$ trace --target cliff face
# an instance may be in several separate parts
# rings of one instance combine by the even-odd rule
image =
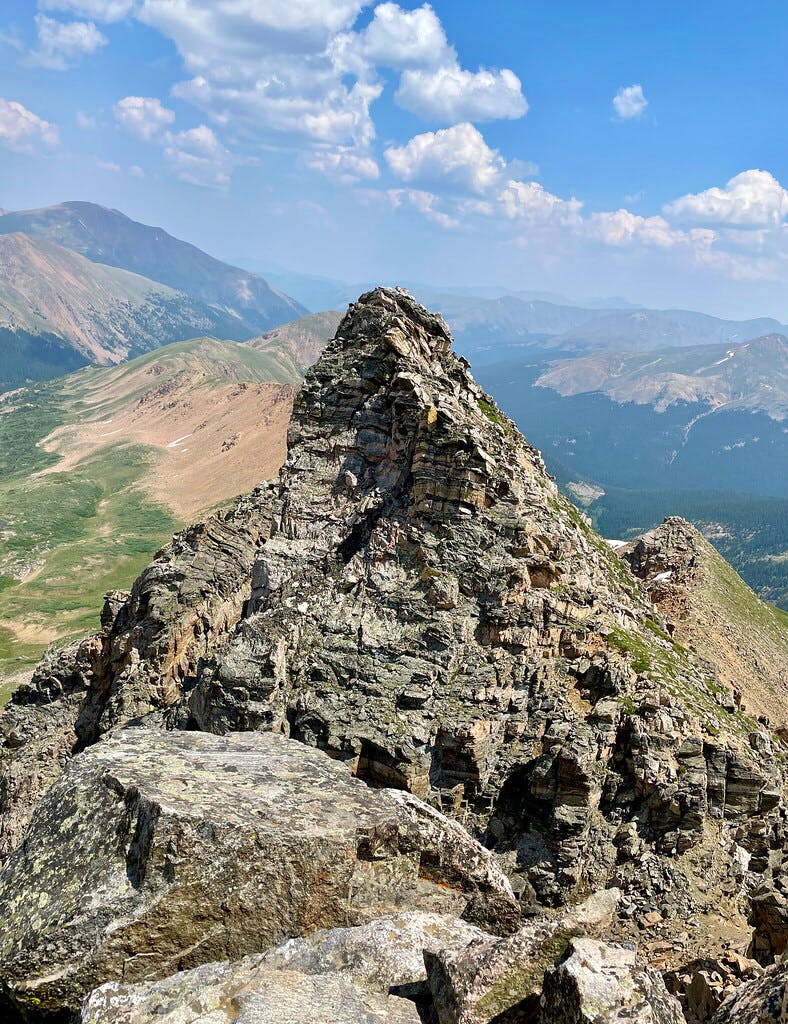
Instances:
[[[731,939],[748,944],[748,891],[770,876],[770,851],[782,843],[782,773],[768,731],[725,700],[704,662],[677,642],[628,569],[558,492],[539,455],[475,383],[465,362],[453,355],[447,326],[401,291],[377,289],[352,306],[295,399],[287,459],[278,479],[241,500],[232,511],[177,536],[136,582],[130,595],[110,595],[100,634],[42,662],[30,686],[19,690],[0,718],[3,754],[0,796],[3,853],[17,846],[36,801],[74,751],[89,747],[108,731],[127,724],[218,733],[270,730],[325,751],[370,785],[403,788],[455,817],[496,853],[527,913],[614,884],[624,890],[617,928],[624,938],[653,925],[642,945],[655,948],[689,916],[708,913],[697,931],[660,953],[673,968]]]

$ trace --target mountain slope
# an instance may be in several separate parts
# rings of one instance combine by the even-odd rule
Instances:
[[[247,335],[249,329],[228,314],[166,286],[127,271],[94,263],[79,254],[48,241],[17,233],[0,235],[0,337],[4,353],[0,369],[0,388],[9,388],[32,378],[58,375],[88,362],[113,363],[167,343],[207,332],[222,336]]]
[[[274,351],[285,354],[290,358],[294,367],[301,374],[318,359],[329,340],[333,337],[342,318],[340,312],[326,311],[311,314],[265,333],[259,337],[250,340],[247,344],[258,351]]]
[[[550,388],[565,396],[598,392],[621,404],[627,402],[650,406],[660,413],[676,403],[702,403],[716,410],[722,409],[765,413],[775,420],[783,420],[788,414],[788,337],[775,333],[736,345],[691,347],[682,349],[665,349],[644,353],[605,352],[556,363],[536,379],[536,386]]]
[[[92,625],[93,607],[106,590],[126,585],[173,529],[274,474],[284,458],[286,429],[298,378],[287,353],[254,351],[240,344],[203,338],[164,347],[113,368],[90,367],[61,379],[11,393],[0,400],[0,693],[9,678],[38,658],[45,644],[83,631]]]
[[[138,223],[118,211],[87,202],[69,202],[47,208],[7,213],[0,218],[0,233],[19,232],[51,241],[80,253],[92,261],[125,269],[170,286],[249,324],[256,330],[264,330],[290,320],[306,311],[296,302],[272,287],[260,276],[228,265],[208,255],[192,245],[175,238],[162,229]],[[236,331],[228,337],[244,337]]]
[[[772,335],[739,351],[739,347],[688,350],[689,354],[663,350],[634,357],[602,354],[580,362],[564,361],[551,371],[543,360],[525,358],[479,367],[480,379],[544,452],[549,462],[562,463],[576,474],[604,487],[653,492],[661,488],[738,493],[781,498],[788,497],[788,448],[783,417],[786,407],[785,342]],[[684,371],[648,376],[663,365]]]
[[[628,561],[637,577],[643,581],[658,610],[675,624],[674,637],[684,645],[698,651],[714,668],[717,682],[729,692],[723,697],[753,716],[767,716],[774,727],[788,734],[788,707],[785,688],[788,683],[788,614],[763,603],[696,529],[682,519],[670,517],[657,528],[619,549],[617,553]]]

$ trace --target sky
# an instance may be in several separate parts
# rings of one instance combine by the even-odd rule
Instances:
[[[574,298],[620,296],[645,305],[692,308],[732,317],[771,315],[788,321],[788,170],[788,10],[782,0],[760,0],[745,10],[728,0],[656,3],[504,0],[436,0],[431,4],[335,0],[4,0],[0,12],[0,208],[27,209],[77,199],[102,203],[193,242],[215,255],[352,281],[385,280],[558,292]]]

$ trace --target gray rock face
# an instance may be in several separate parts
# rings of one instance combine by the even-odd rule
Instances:
[[[481,929],[454,917],[415,910],[392,917],[379,918],[361,926],[318,931],[310,935],[289,940],[261,958],[269,965],[309,973],[346,972],[366,986],[385,993],[394,987],[415,987],[427,981],[425,954],[453,952],[458,953],[472,943],[489,941],[493,938]]]
[[[85,1003],[80,1018],[81,1024],[297,1024],[419,1024],[420,1018],[414,1002],[366,989],[346,976],[336,974],[310,975],[272,968],[253,960],[243,960],[234,964],[208,964],[157,982],[133,986],[111,983],[97,989]]]
[[[298,1021],[419,1021],[417,1005],[429,1003],[423,952],[448,947],[457,949],[489,935],[459,919],[439,914],[417,911],[374,920],[367,925],[318,931],[306,937],[292,939],[266,954],[251,956],[232,964],[208,964],[157,982],[132,985],[108,983],[89,996],[82,1009],[81,1024],[187,1024],[207,1018],[213,1023],[234,1020],[228,1007],[243,1006],[242,1014],[259,1014],[237,1019],[264,1022],[286,1019],[293,1024]],[[284,1012],[270,1001],[277,998],[292,1016],[283,1019],[275,1014]],[[303,976],[321,976],[310,984]],[[246,1005],[244,993],[250,993],[254,998]],[[407,995],[410,1002],[391,994]],[[224,1012],[230,1016],[212,1016]]]
[[[686,1024],[679,1002],[668,993],[659,974],[639,961],[633,948],[610,945],[591,938],[580,938],[572,941],[567,959],[545,974],[539,1024],[654,1024]]]
[[[545,972],[565,951],[574,936],[603,931],[611,924],[620,894],[617,890],[604,890],[554,918],[530,923],[508,938],[496,939],[487,935],[461,948],[448,948],[435,953],[425,950],[425,961],[439,1024],[486,1024],[493,1020],[521,1019],[528,1019],[529,1008],[535,1014]]]
[[[236,733],[225,737],[127,728],[75,758],[39,804],[23,842],[0,874],[0,990],[8,1011],[45,1018],[75,1010],[94,986],[110,980],[143,981],[212,960],[231,960],[316,929],[359,923],[396,908],[425,907],[456,914],[503,916],[514,906],[509,885],[489,854],[460,827],[407,793],[370,790],[324,754],[273,735]]]

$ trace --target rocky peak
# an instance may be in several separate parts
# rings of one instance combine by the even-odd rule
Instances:
[[[779,842],[782,778],[772,739],[761,725],[723,700],[708,665],[675,639],[631,572],[557,489],[538,454],[476,384],[465,361],[454,356],[446,324],[399,290],[375,289],[352,306],[296,397],[286,460],[277,480],[239,501],[233,509],[178,535],[142,574],[125,600],[113,594],[98,635],[44,660],[29,687],[19,692],[1,717],[0,802],[4,853],[18,844],[35,803],[72,755],[124,724],[221,734],[269,730],[325,752],[370,786],[402,789],[459,820],[495,853],[527,913],[613,884],[622,890],[620,927],[614,938],[629,940],[642,920],[660,942],[660,926],[709,911],[706,893],[719,889],[719,906],[746,932],[742,878],[770,866],[769,844]],[[670,549],[693,559],[697,540],[679,520],[666,525]],[[700,928],[693,957],[719,949],[721,936]],[[643,540],[642,561],[663,566],[664,546]]]

